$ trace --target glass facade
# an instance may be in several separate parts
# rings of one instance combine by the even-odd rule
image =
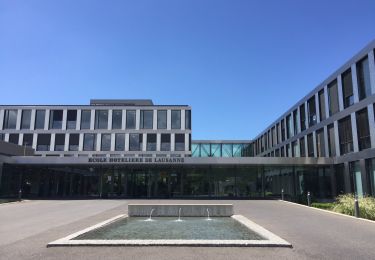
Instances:
[[[175,134],[175,151],[184,151],[185,149],[185,134]]]
[[[126,129],[135,129],[136,123],[136,111],[134,110],[126,110]]]
[[[77,125],[77,110],[68,110],[67,113],[67,119],[66,128],[69,129],[76,129]]]
[[[141,151],[142,149],[143,139],[143,135],[141,134],[130,134],[129,137],[129,151]]]
[[[17,144],[18,146],[19,140],[19,134],[9,134],[9,143]]]
[[[30,129],[31,117],[31,110],[22,110],[21,127],[21,129]]]
[[[111,145],[111,134],[102,134],[101,137],[101,151],[110,151]]]
[[[17,115],[17,110],[5,110],[4,113],[4,119],[3,128],[6,129],[16,129]]]
[[[91,110],[82,110],[81,113],[81,129],[90,129],[91,119]]]
[[[313,97],[309,99],[307,103],[308,107],[308,122],[310,127],[316,124],[317,122],[316,111],[316,107],[315,96],[313,96]]]
[[[368,117],[367,108],[366,108],[356,112],[356,115],[357,131],[359,151],[360,149],[360,151],[371,147],[371,142],[369,124]]]
[[[185,129],[191,129],[191,110],[185,110]]]
[[[37,140],[37,145],[36,150],[39,151],[49,151],[50,149],[51,134],[39,134]]]
[[[160,150],[163,151],[170,151],[171,149],[171,147],[170,134],[161,134],[161,145]]]
[[[329,84],[328,85],[327,89],[328,91],[328,97],[329,111],[329,115],[331,116],[335,114],[339,111],[338,90],[337,80],[335,80]]]
[[[326,111],[325,102],[324,89],[322,89],[322,90],[318,92],[319,104],[319,111],[320,121],[322,121],[326,119]]]
[[[166,129],[167,127],[167,110],[158,110],[157,113],[157,128],[160,129]]]
[[[140,113],[140,128],[143,129],[152,129],[153,127],[153,110],[141,110]]]
[[[343,96],[343,100],[344,108],[346,108],[354,104],[354,98],[353,89],[352,76],[351,69],[349,69],[343,73],[342,76],[342,82]]]
[[[359,100],[361,100],[371,95],[371,82],[370,77],[369,62],[367,57],[357,63],[357,76],[358,88]]]
[[[125,134],[120,133],[116,133],[118,134],[115,134],[115,151],[124,151],[125,149]]]
[[[181,111],[179,110],[172,110],[171,113],[171,128],[174,129],[181,129]]]
[[[191,149],[192,153],[192,157],[249,157],[253,156],[253,147],[251,144],[243,143],[245,144],[239,143],[193,143]]]
[[[49,128],[50,129],[62,129],[63,114],[63,110],[50,110]]]
[[[56,134],[55,137],[55,144],[54,151],[64,151],[65,143],[65,134]]]
[[[95,129],[108,129],[108,110],[96,110],[95,113]]]
[[[122,110],[113,110],[112,113],[112,129],[121,129],[122,127]]]
[[[86,151],[95,151],[96,145],[96,134],[84,134],[83,146],[83,150]]]
[[[340,152],[341,154],[345,154],[353,151],[353,140],[351,122],[351,117],[349,116],[338,122],[339,137],[340,147]]]
[[[36,110],[35,123],[35,129],[44,129],[45,123],[45,110]]]
[[[156,134],[147,134],[147,141],[146,150],[149,151],[156,151]]]
[[[24,134],[23,137],[23,141],[22,145],[27,147],[31,147],[33,143],[33,134]]]
[[[68,146],[69,151],[78,151],[79,147],[79,134],[70,134],[69,137],[69,148]]]

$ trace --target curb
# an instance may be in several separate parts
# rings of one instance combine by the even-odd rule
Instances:
[[[352,219],[359,220],[367,222],[374,224],[375,224],[375,221],[367,219],[361,218],[359,218],[352,216],[340,213],[331,211],[318,208],[314,207],[308,207],[310,206],[300,204],[293,202],[282,200],[279,199],[278,201],[295,205],[303,207],[320,211],[324,212],[341,216],[347,217]]]
[[[0,207],[2,205],[7,205],[19,203],[29,202],[31,200],[23,200],[19,201],[15,201],[9,202],[0,203]]]

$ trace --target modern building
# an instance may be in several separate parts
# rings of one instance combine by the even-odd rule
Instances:
[[[0,196],[17,196],[20,189],[25,197],[85,197],[206,198],[240,198],[279,197],[282,191],[289,199],[302,200],[308,191],[316,198],[331,198],[341,193],[355,192],[360,196],[375,195],[375,121],[374,114],[375,92],[375,66],[374,55],[375,41],[373,41],[290,109],[253,140],[192,140],[191,106],[183,105],[154,105],[151,100],[91,100],[90,105],[0,105],[0,141],[0,147],[12,143],[21,149],[32,148],[36,153],[13,154],[9,156],[0,156]]]

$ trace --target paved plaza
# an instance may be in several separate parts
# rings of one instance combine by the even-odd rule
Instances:
[[[197,201],[185,200],[41,200],[37,201],[27,201],[19,203],[0,204],[0,259],[144,259],[259,259],[374,259],[375,231],[375,223],[354,219],[279,201],[246,200],[232,201],[201,200]],[[46,248],[47,243],[63,237],[119,214],[127,213],[127,203],[233,203],[235,214],[241,214],[291,243],[294,248],[194,247],[62,247]]]

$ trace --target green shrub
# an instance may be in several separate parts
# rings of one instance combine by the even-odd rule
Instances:
[[[333,211],[340,213],[341,213],[354,216],[355,215],[354,208],[354,195],[352,194],[347,194],[336,197],[337,200],[334,207],[333,206]],[[360,217],[372,220],[375,220],[375,198],[371,197],[366,197],[358,199],[360,212]]]
[[[332,210],[335,205],[334,203],[321,203],[315,202],[310,205],[313,207],[314,207],[327,210]]]

